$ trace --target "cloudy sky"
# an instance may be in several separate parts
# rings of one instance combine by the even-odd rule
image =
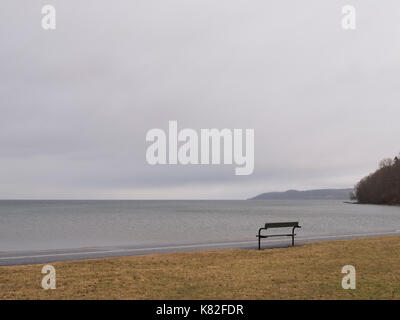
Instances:
[[[262,192],[299,188],[352,187],[360,178],[374,170],[380,159],[393,156],[400,151],[400,41],[400,3],[396,0],[375,1],[265,0],[114,0],[68,0],[2,0],[0,6],[0,198],[181,199],[243,199]],[[255,130],[255,170],[251,176],[234,176],[234,166],[150,166],[146,161],[146,132],[153,128],[167,129],[169,120],[177,120],[179,128],[251,128]],[[348,32],[341,28],[342,7],[350,3],[357,8],[357,30]],[[50,3],[56,7],[57,27],[53,32],[41,28],[41,7]]]

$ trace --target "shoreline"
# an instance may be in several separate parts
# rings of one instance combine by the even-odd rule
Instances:
[[[393,204],[387,203],[381,204],[383,203],[365,203],[354,201],[355,202],[349,201],[343,201],[343,203],[348,204],[364,205],[368,205],[385,206],[396,207],[400,207],[400,204],[395,203]]]
[[[101,259],[136,256],[141,256],[153,254],[164,254],[182,252],[195,252],[207,250],[240,249],[253,250],[257,250],[257,239],[250,240],[230,241],[178,244],[174,244],[146,246],[104,246],[61,249],[42,250],[8,251],[0,252],[0,267],[5,266],[30,265],[58,262],[69,262],[93,259]],[[297,236],[294,243],[299,246],[309,243],[341,240],[365,238],[400,236],[400,230],[392,230],[388,231],[382,231],[359,233],[318,235],[312,236]],[[290,240],[283,238],[269,239],[262,243],[262,248],[266,249],[283,248],[290,246]]]

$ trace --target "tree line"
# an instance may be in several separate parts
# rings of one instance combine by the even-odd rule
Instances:
[[[380,162],[379,167],[375,172],[362,179],[355,187],[354,191],[351,196],[352,199],[365,204],[392,204],[390,205],[400,204],[400,154],[393,159],[390,158],[384,159]]]

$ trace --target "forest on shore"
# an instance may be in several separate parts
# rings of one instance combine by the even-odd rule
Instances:
[[[358,203],[367,204],[379,204],[400,205],[400,154],[393,159],[388,158],[381,161],[377,170],[361,180],[355,187],[354,191],[351,196],[353,200],[357,200]]]

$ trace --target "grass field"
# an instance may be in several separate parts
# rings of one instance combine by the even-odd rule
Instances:
[[[51,263],[56,269],[57,288],[53,290],[44,290],[41,286],[43,265],[0,267],[0,299],[7,299],[400,299],[400,237],[381,237],[350,240],[311,243],[300,246],[259,251],[253,250],[223,250],[180,253],[156,254],[141,256]],[[341,288],[342,267],[349,264],[355,266],[357,275],[356,290],[345,290]]]

